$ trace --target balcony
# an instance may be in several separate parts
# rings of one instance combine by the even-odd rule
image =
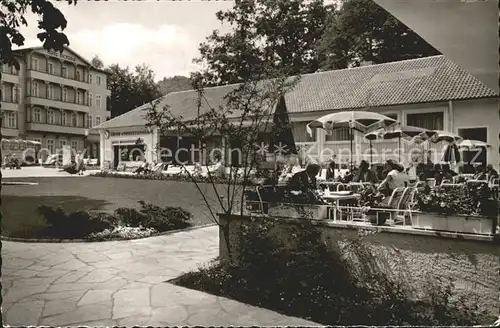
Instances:
[[[1,108],[2,110],[11,111],[18,111],[18,103],[16,102],[1,101]]]
[[[40,123],[36,123],[30,122],[32,123],[26,123],[26,130],[30,131],[45,132],[59,134],[69,134],[85,136],[85,127],[79,127],[67,126],[51,124]]]
[[[27,78],[37,79],[50,82],[52,83],[66,85],[66,86],[75,87],[80,89],[89,90],[90,86],[88,83],[74,79],[58,75],[50,74],[49,73],[36,70],[29,69],[26,74]]]
[[[2,82],[12,83],[14,84],[18,84],[19,82],[19,75],[15,75],[13,74],[2,72]]]
[[[8,128],[2,127],[1,130],[2,137],[18,137],[19,135],[19,130],[15,128]]]
[[[32,97],[28,96],[26,99],[26,104],[31,105],[40,106],[44,107],[45,106],[64,109],[68,110],[88,113],[90,108],[90,107],[82,104],[78,104],[69,102],[65,102],[57,100],[38,97]]]

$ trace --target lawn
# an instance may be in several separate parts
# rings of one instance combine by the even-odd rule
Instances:
[[[212,223],[206,206],[201,195],[194,184],[186,182],[146,180],[114,179],[110,178],[88,177],[74,178],[56,177],[58,178],[16,178],[15,181],[39,182],[34,186],[2,186],[2,235],[13,237],[34,237],[42,238],[45,221],[35,212],[39,205],[55,206],[61,206],[65,211],[92,210],[111,212],[120,207],[139,207],[138,201],[142,200],[146,202],[161,206],[179,206],[193,214],[193,225],[200,225]],[[201,186],[204,195],[216,210],[220,211],[213,187],[207,183]]]

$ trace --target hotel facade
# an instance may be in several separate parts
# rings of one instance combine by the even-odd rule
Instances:
[[[316,160],[323,161],[330,158],[321,158],[320,154],[338,154],[350,148],[349,129],[340,129],[327,133],[322,129],[314,130],[312,136],[307,133],[306,124],[324,115],[340,111],[365,110],[377,112],[398,120],[401,124],[455,133],[466,139],[483,141],[491,145],[474,160],[500,167],[500,119],[498,94],[445,56],[441,55],[418,59],[302,75],[297,85],[284,96],[286,111],[291,122],[295,143],[302,148],[311,148],[309,155]],[[121,163],[134,162],[130,157],[122,156],[121,150],[139,144],[145,144],[147,161],[165,161],[158,154],[157,147],[170,149],[173,154],[178,147],[190,149],[191,144],[198,143],[186,136],[160,135],[156,128],[146,129],[145,109],[150,105],[144,105],[138,108],[97,126],[101,137],[101,148],[102,168],[115,168]],[[167,105],[172,113],[187,118],[194,118],[197,114],[197,93],[191,90],[168,94],[159,100],[159,106]],[[398,140],[378,140],[373,142],[373,152],[379,155],[390,149],[384,158],[375,157],[373,162],[380,162],[388,158],[399,160]],[[235,89],[234,85],[204,89],[204,97],[208,105],[214,108],[224,104],[224,96]],[[356,163],[369,156],[369,143],[361,133],[353,133],[355,158]],[[419,145],[421,151],[430,150],[439,156],[447,143]],[[225,138],[214,136],[214,141],[206,148],[215,147],[229,148],[230,144]],[[418,146],[405,144],[405,151]],[[442,158],[436,157],[432,161],[439,162]]]
[[[67,47],[62,53],[48,50],[38,47],[20,49],[15,51],[20,65],[19,71],[7,65],[2,65],[2,95],[1,100],[3,120],[1,130],[3,139],[26,139],[40,142],[43,150],[40,156],[44,159],[65,146],[69,146],[76,151],[86,151],[88,156],[99,159],[99,134],[91,128],[98,125],[112,117],[108,108],[108,98],[111,94],[107,87],[107,76],[104,71],[93,67],[91,63]]]

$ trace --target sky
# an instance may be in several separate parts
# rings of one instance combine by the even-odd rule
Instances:
[[[150,0],[140,1],[89,1],[79,0],[76,6],[61,2],[55,3],[69,22],[65,32],[70,42],[70,48],[90,61],[97,54],[106,66],[115,63],[125,66],[133,67],[144,62],[153,69],[157,80],[177,75],[189,76],[189,72],[196,70],[200,67],[192,63],[192,59],[199,55],[198,46],[215,29],[228,32],[228,27],[221,24],[214,15],[217,11],[230,9],[233,5],[233,1],[187,1]],[[25,46],[40,46],[41,44],[37,38],[37,16],[30,14],[26,16],[29,26],[21,29],[26,39]]]

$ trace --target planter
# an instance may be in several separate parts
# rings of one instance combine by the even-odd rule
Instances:
[[[268,211],[268,215],[275,217],[298,218],[326,219],[328,218],[328,205],[314,205],[274,204],[270,204]]]
[[[496,218],[477,216],[455,215],[450,216],[434,213],[417,212],[412,215],[411,219],[412,227],[419,229],[442,231],[461,233],[475,234],[490,235],[495,234],[497,222]]]
[[[384,225],[387,220],[390,216],[390,213],[379,212],[375,211],[368,211],[366,214],[366,219],[373,225]]]

